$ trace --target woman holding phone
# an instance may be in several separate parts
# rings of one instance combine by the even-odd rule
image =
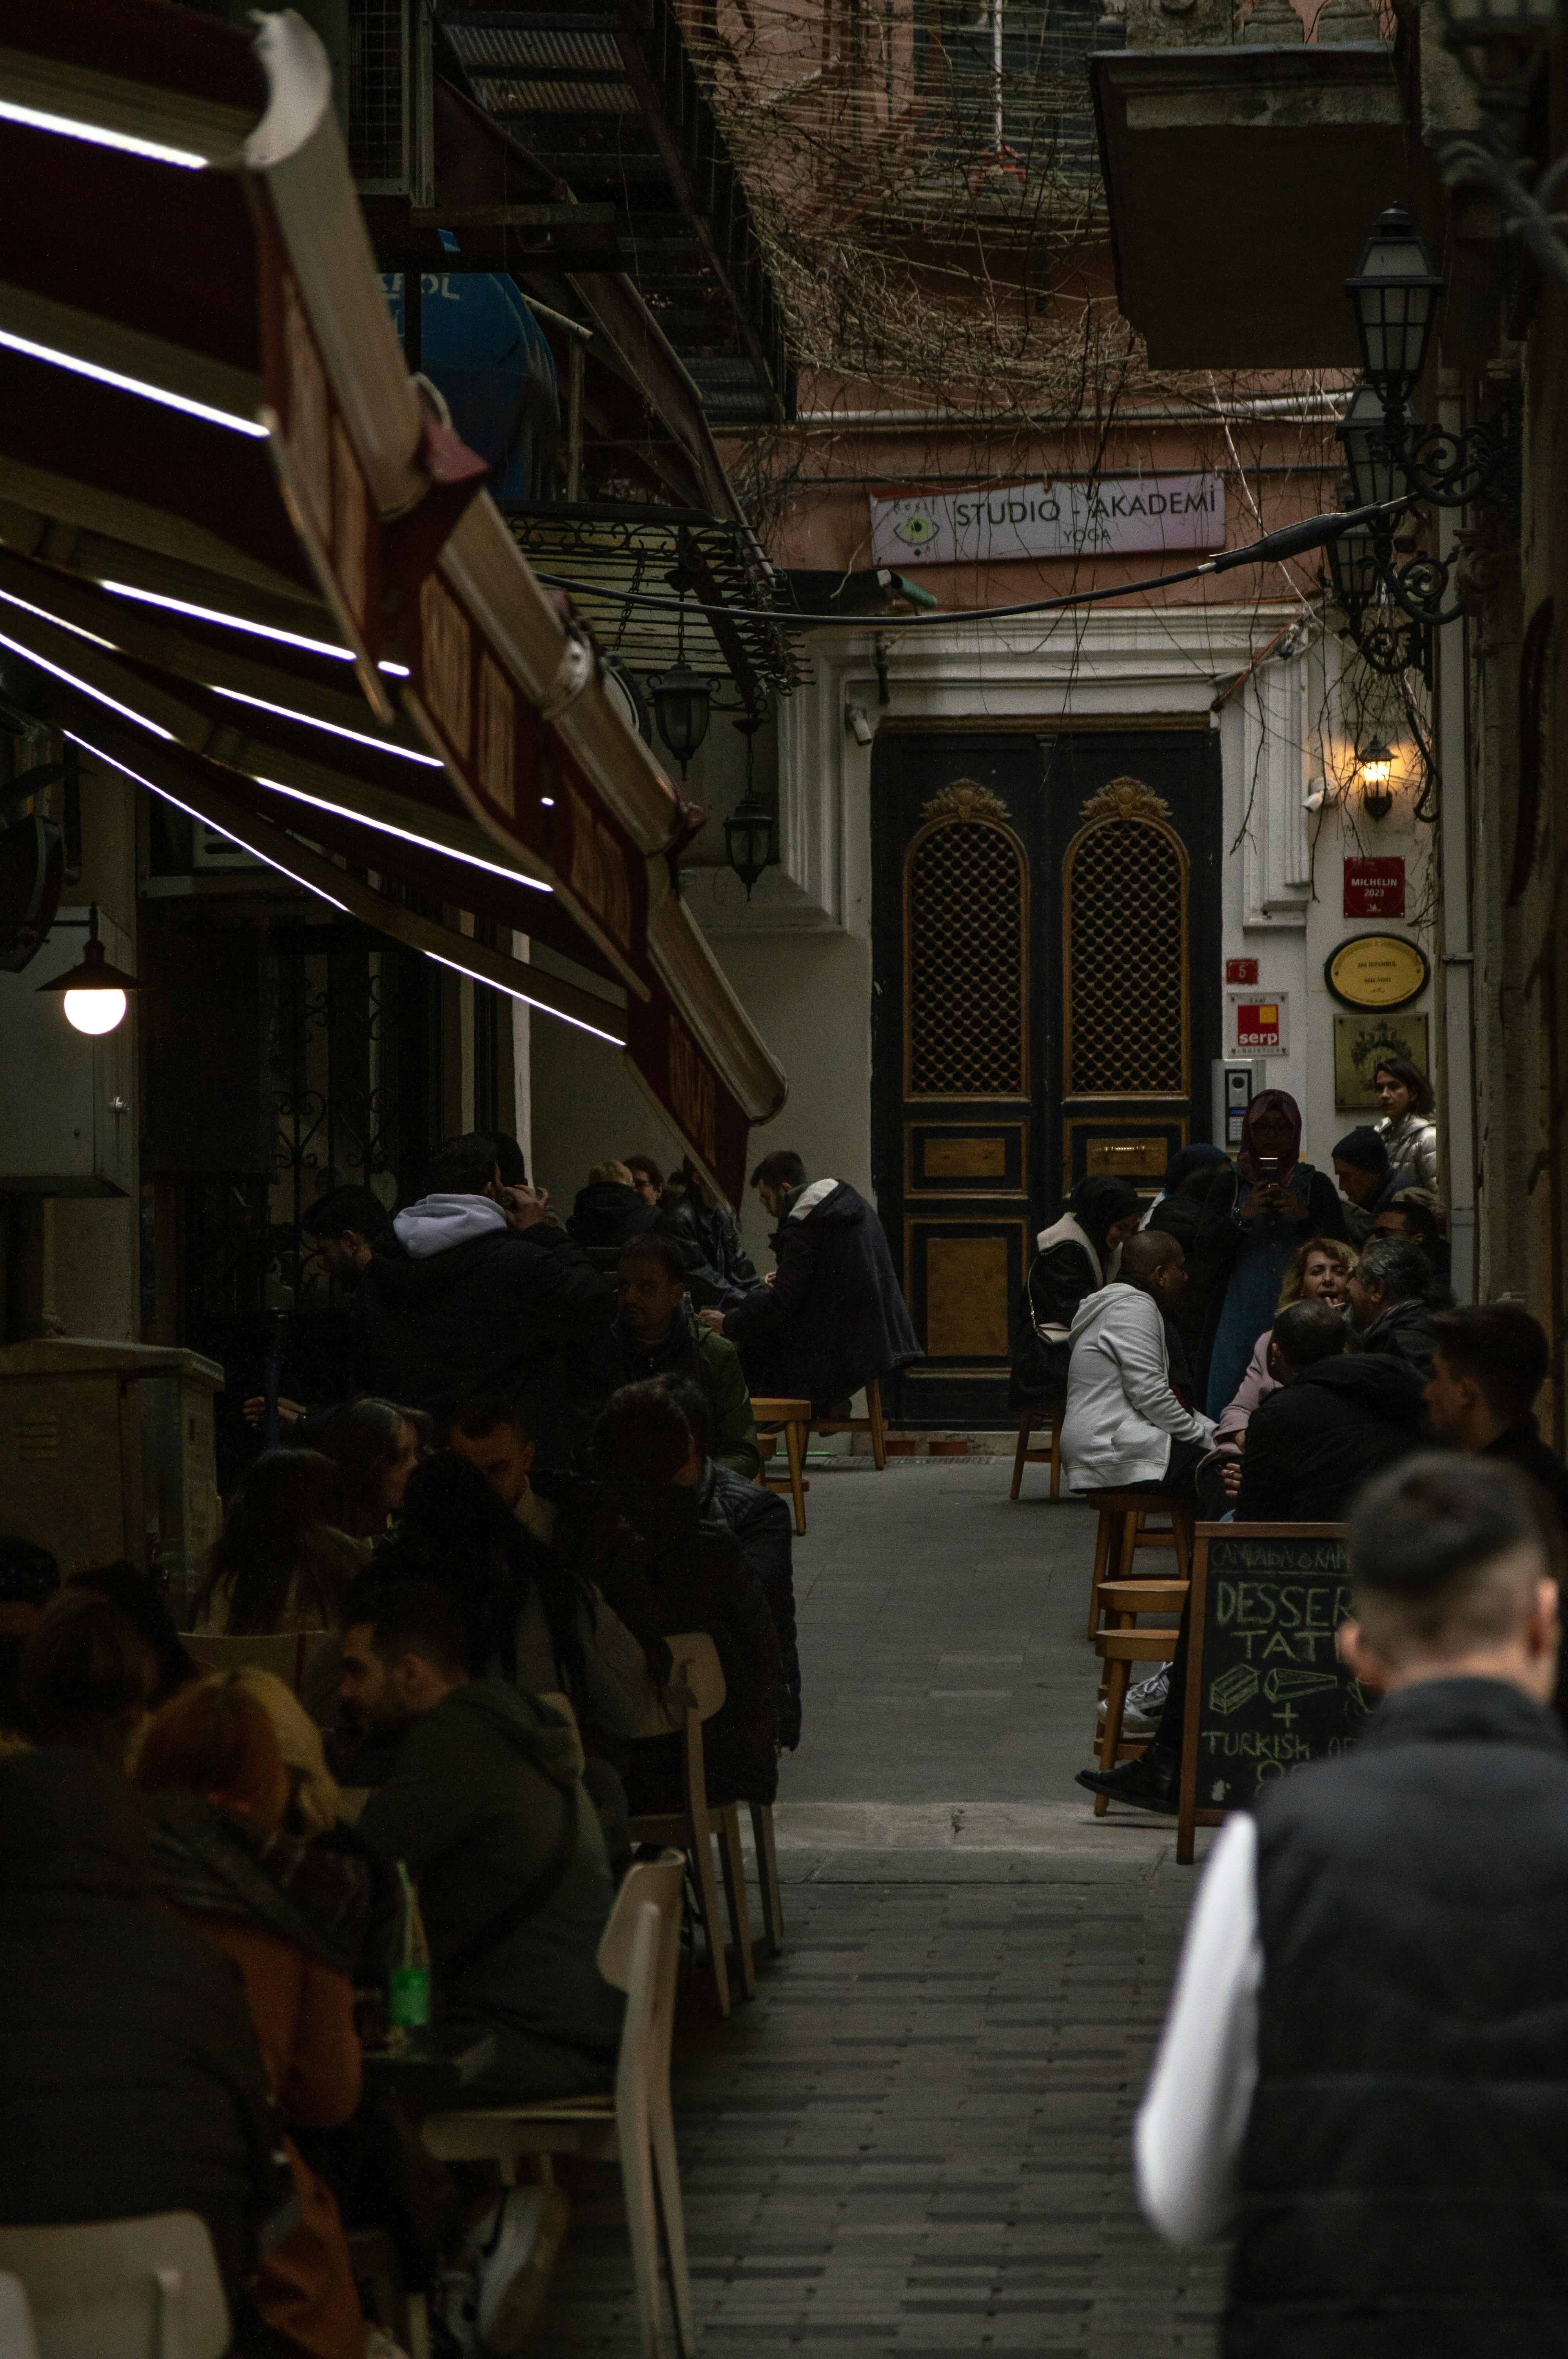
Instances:
[[[1249,1107],[1236,1168],[1218,1176],[1204,1201],[1195,1238],[1195,1254],[1214,1270],[1204,1381],[1208,1414],[1217,1419],[1231,1400],[1243,1378],[1260,1331],[1271,1322],[1282,1284],[1297,1249],[1313,1237],[1346,1238],[1343,1209],[1334,1180],[1300,1159],[1302,1120],[1296,1103],[1287,1093],[1270,1088],[1259,1093]]]

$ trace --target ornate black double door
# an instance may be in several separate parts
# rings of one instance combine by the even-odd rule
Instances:
[[[874,866],[873,1161],[878,1201],[927,1358],[898,1383],[892,1411],[905,1421],[982,1425],[1004,1421],[1011,1315],[1034,1237],[1086,1172],[1118,1172],[1152,1193],[1171,1150],[1210,1131],[1211,1060],[1219,1053],[1218,917],[1220,786],[1217,735],[1206,730],[880,733],[871,772]]]

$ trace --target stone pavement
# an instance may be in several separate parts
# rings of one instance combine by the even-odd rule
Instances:
[[[694,2283],[705,2353],[799,2347],[817,2359],[916,2358],[986,2349],[1085,2354],[1087,2359],[1212,2359],[1222,2256],[1172,2255],[1140,2219],[1130,2173],[1130,2131],[1161,2023],[1194,1875],[1174,1866],[1171,1823],[1129,1813],[1096,1822],[1071,1774],[1087,1759],[1097,1668],[1082,1635],[1094,1526],[1085,1508],[1049,1506],[1035,1469],[1012,1506],[1007,1462],[990,1459],[812,1468],[808,1533],[796,1550],[806,1713],[802,1748],[784,1762],[778,1817],[787,1920],[784,1955],[760,1962],[760,1996],[720,2024],[700,1973],[684,1997],[675,2096]],[[615,2174],[584,2169],[573,2180],[574,2227],[535,2343],[545,2351],[634,2354],[638,2343]]]

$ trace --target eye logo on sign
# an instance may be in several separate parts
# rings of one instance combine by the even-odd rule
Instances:
[[[927,515],[916,512],[902,519],[894,527],[896,537],[912,549],[924,549],[935,536],[939,528],[935,521]]]

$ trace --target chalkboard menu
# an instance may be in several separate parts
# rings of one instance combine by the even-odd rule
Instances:
[[[1336,1755],[1357,1741],[1375,1700],[1338,1662],[1335,1632],[1351,1610],[1341,1525],[1238,1523],[1196,1526],[1193,1560],[1177,1859],[1191,1864],[1195,1825],[1217,1823],[1227,1810],[1249,1803],[1262,1786],[1303,1763]]]

